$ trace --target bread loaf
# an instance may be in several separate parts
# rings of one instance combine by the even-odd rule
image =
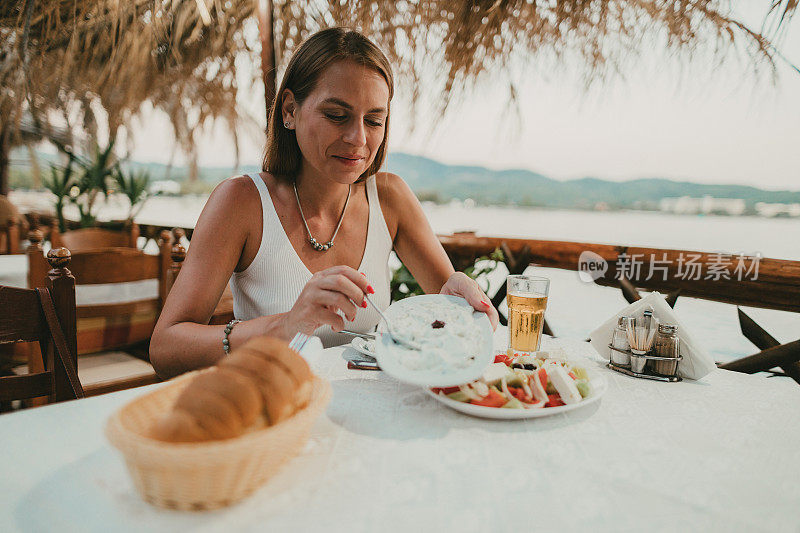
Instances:
[[[280,340],[266,337],[252,339],[219,361],[217,365],[193,378],[178,397],[171,411],[153,424],[150,433],[151,438],[169,442],[197,442],[232,438],[241,435],[247,430],[264,424],[274,425],[290,417],[308,403],[312,390],[312,374],[305,360]]]

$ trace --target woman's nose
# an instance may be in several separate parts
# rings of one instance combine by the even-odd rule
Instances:
[[[362,121],[352,121],[347,127],[343,137],[343,140],[347,143],[356,146],[364,146],[366,143],[366,130]]]

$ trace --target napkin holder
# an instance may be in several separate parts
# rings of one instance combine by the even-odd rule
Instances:
[[[666,302],[663,295],[658,292],[653,292],[629,305],[610,318],[590,334],[590,343],[601,356],[610,362],[612,349],[609,343],[614,329],[620,317],[625,316],[641,316],[646,308],[653,309],[653,315],[660,323],[674,324],[678,326],[678,335],[681,345],[681,358],[678,363],[675,377],[696,380],[700,379],[716,368],[715,362],[686,327],[686,323],[680,319],[675,312]],[[654,376],[635,376],[662,381],[679,381],[676,379],[661,379],[666,376]],[[653,358],[652,354],[639,357]]]

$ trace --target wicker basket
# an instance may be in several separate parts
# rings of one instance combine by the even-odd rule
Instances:
[[[311,400],[308,406],[290,418],[274,426],[256,430],[233,439],[199,443],[168,443],[145,437],[145,433],[152,423],[172,406],[178,395],[196,373],[191,373],[166,386],[133,401],[122,407],[109,418],[106,428],[106,435],[112,445],[120,450],[136,487],[146,501],[161,507],[188,510],[204,510],[226,506],[246,496],[261,486],[304,446],[315,420],[325,408],[331,396],[331,388],[328,382],[315,376]]]

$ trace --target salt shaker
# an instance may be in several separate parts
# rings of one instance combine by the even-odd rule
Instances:
[[[659,360],[653,361],[653,370],[657,373],[663,375],[675,375],[678,363],[677,359],[680,355],[680,340],[677,335],[677,325],[664,324],[660,324],[653,344],[652,355],[660,357],[675,358],[675,361],[663,361]]]
[[[618,350],[630,350],[630,345],[628,340],[627,331],[628,322],[632,319],[627,316],[622,316],[618,319],[618,323],[613,332],[611,345]],[[630,356],[626,353],[621,353],[615,350],[611,350],[611,362],[616,365],[621,366],[630,366]]]

